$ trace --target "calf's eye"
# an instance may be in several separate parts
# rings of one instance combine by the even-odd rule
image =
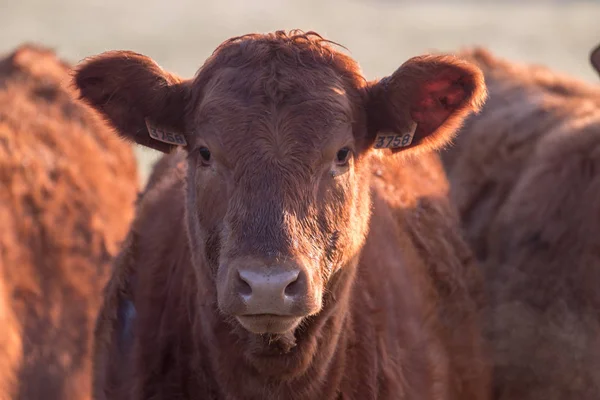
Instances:
[[[339,166],[343,166],[347,165],[349,160],[350,154],[350,149],[346,147],[344,147],[337,152],[336,159],[336,164]]]
[[[211,158],[211,154],[209,149],[205,147],[201,147],[199,150],[199,153],[201,157],[201,160],[203,165],[208,165],[210,162]]]

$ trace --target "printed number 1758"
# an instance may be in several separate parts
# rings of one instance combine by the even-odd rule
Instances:
[[[411,133],[407,133],[403,135],[379,135],[374,146],[376,149],[387,148],[391,148],[404,147],[410,145],[412,137]]]

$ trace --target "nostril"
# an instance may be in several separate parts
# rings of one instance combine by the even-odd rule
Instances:
[[[245,302],[269,302],[276,303],[296,297],[303,294],[306,289],[306,276],[298,270],[288,270],[278,271],[274,268],[263,271],[255,271],[240,269],[237,274],[237,280],[235,288],[236,295],[243,297]]]
[[[252,288],[249,282],[238,272],[238,276],[237,289],[238,293],[243,296],[248,296],[252,294]]]
[[[302,290],[302,275],[298,274],[296,274],[296,275],[290,283],[286,286],[284,290],[284,294],[287,296],[297,296]]]

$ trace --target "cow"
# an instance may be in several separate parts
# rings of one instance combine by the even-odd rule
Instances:
[[[218,46],[192,79],[184,79],[165,71],[149,57],[130,51],[110,51],[90,57],[77,66],[74,78],[82,100],[96,108],[126,140],[166,153],[155,168],[139,204],[128,237],[115,264],[95,331],[94,392],[96,399],[464,399],[488,399],[488,364],[479,324],[479,312],[485,299],[481,279],[471,252],[460,231],[458,217],[447,197],[448,183],[435,150],[451,141],[465,116],[479,109],[487,94],[481,72],[470,63],[443,54],[418,56],[405,62],[389,77],[367,82],[355,61],[337,45],[313,31],[282,31],[253,33],[229,39]]]
[[[476,63],[484,73],[489,96],[481,113],[468,118],[452,147],[441,154],[451,185],[451,197],[457,206],[466,235],[483,269],[488,296],[484,328],[493,363],[493,399],[551,400],[566,399],[600,399],[600,295],[596,287],[600,279],[600,256],[597,232],[600,209],[600,87],[540,65],[518,63],[503,59],[483,48],[462,49],[459,56]]]
[[[91,398],[92,336],[103,289],[110,274],[111,260],[117,253],[135,212],[135,202],[139,186],[136,162],[131,145],[119,139],[93,109],[80,102],[71,83],[72,68],[49,48],[24,42],[0,60],[0,400],[34,400],[41,399],[66,400]]]

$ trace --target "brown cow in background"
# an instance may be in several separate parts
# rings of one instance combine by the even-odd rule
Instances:
[[[134,211],[134,203],[138,187],[136,163],[130,146],[117,138],[90,108],[78,102],[70,85],[70,68],[47,49],[24,45],[0,61],[0,400],[85,400],[91,397],[91,362],[92,334],[103,287],[109,274],[111,261],[125,235]]]
[[[75,79],[84,99],[106,115],[123,137],[169,153],[155,168],[107,290],[96,333],[95,395],[97,399],[381,399],[487,399],[488,376],[477,317],[482,300],[480,277],[447,196],[447,181],[436,154],[428,153],[450,141],[464,117],[480,106],[486,96],[481,72],[471,64],[449,56],[423,56],[408,60],[393,74],[380,81],[366,82],[356,63],[315,33],[279,32],[264,35],[252,34],[226,41],[210,57],[193,80],[182,80],[164,71],[148,57],[125,51],[108,52],[87,60],[78,69]]]
[[[561,400],[565,399],[600,400],[600,88],[539,66],[515,64],[495,57],[487,51],[476,49],[462,54],[483,68],[490,97],[481,113],[468,119],[452,148],[442,155],[450,178],[452,197],[458,207],[468,238],[484,268],[486,284],[490,294],[490,309],[486,311],[486,333],[491,342],[495,366],[494,378],[495,398],[503,400]]]

